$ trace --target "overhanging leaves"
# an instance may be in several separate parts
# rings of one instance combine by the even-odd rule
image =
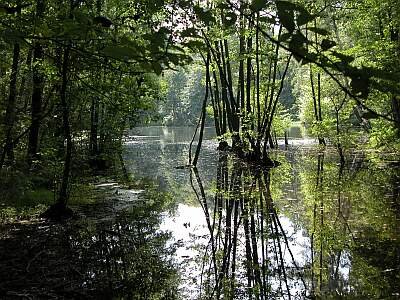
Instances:
[[[295,30],[294,11],[296,8],[296,6],[290,2],[286,1],[277,1],[276,4],[277,10],[277,14],[281,23],[289,32],[293,32]]]

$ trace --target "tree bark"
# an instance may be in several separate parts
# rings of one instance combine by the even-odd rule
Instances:
[[[43,59],[43,47],[39,41],[34,41],[33,60],[33,88],[31,100],[31,128],[29,133],[28,146],[28,162],[30,165],[35,158],[36,160],[38,155],[39,137],[39,132],[41,124],[42,104],[43,93],[44,85],[44,75],[40,65]],[[43,17],[45,9],[45,4],[43,0],[37,0],[36,17],[37,21],[38,20]]]
[[[99,115],[98,111],[99,111],[99,102],[97,97],[93,97],[92,99],[91,108],[90,113],[91,111],[91,120],[90,135],[90,139],[89,148],[90,156],[94,158],[98,155],[98,131]]]
[[[68,191],[70,180],[71,167],[72,155],[72,139],[70,126],[69,119],[69,104],[67,98],[68,73],[69,59],[69,54],[70,50],[68,46],[64,50],[62,69],[62,82],[60,94],[61,105],[62,111],[63,129],[65,145],[65,150],[64,167],[62,179],[61,186],[59,194],[58,202],[61,206],[66,207],[68,201],[69,195]]]
[[[199,135],[199,139],[193,161],[193,166],[196,166],[199,156],[201,148],[204,132],[205,123],[206,115],[206,110],[207,102],[208,98],[209,88],[211,88],[210,83],[210,72],[209,68],[210,60],[210,53],[208,53],[207,56],[205,63],[206,65],[206,89],[202,107],[201,120],[200,130]]]
[[[9,85],[9,95],[6,108],[5,121],[4,120],[5,128],[5,133],[6,133],[4,146],[0,160],[0,170],[3,166],[5,161],[6,156],[12,161],[14,158],[14,154],[13,147],[14,149],[13,138],[13,134],[16,115],[16,97],[17,91],[16,91],[18,71],[19,62],[20,54],[20,47],[19,43],[15,43],[13,50],[13,59]]]

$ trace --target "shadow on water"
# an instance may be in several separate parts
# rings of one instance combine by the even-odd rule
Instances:
[[[0,299],[177,299],[178,277],[177,267],[174,259],[175,245],[168,242],[171,234],[160,230],[161,215],[171,204],[171,199],[164,194],[152,191],[134,200],[130,205],[120,209],[122,201],[127,201],[127,197],[120,199],[108,200],[106,204],[92,205],[80,208],[81,217],[67,224],[50,224],[42,222],[13,224],[2,228],[3,235],[0,241]]]

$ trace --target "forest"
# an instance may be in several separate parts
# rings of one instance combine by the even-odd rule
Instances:
[[[400,298],[400,21],[400,2],[396,0],[7,0],[0,5],[0,299],[388,299]]]

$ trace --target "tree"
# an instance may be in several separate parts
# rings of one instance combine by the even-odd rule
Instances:
[[[77,174],[74,163],[81,151],[87,151],[94,167],[104,167],[108,154],[111,158],[115,152],[120,154],[123,133],[128,125],[133,126],[140,118],[147,118],[145,111],[153,109],[160,96],[158,82],[150,74],[160,75],[163,69],[182,64],[191,59],[173,40],[173,27],[169,22],[174,5],[169,6],[162,2],[135,2],[127,10],[113,2],[107,3],[101,1],[82,3],[73,0],[62,2],[39,0],[32,5],[11,4],[0,8],[0,13],[5,16],[0,25],[3,32],[1,42],[9,45],[13,58],[10,66],[9,91],[7,101],[2,100],[4,111],[2,137],[1,166],[5,164],[5,157],[10,158],[8,164],[12,165],[14,158],[14,150],[18,144],[27,153],[29,168],[34,161],[36,171],[42,172],[41,168],[51,156],[43,156],[38,153],[58,153],[63,159],[63,169],[58,194],[58,208],[65,210],[73,176]],[[31,95],[30,105],[22,102],[17,89],[20,80],[22,96],[26,89]],[[87,148],[75,141],[87,138]],[[23,56],[27,57],[26,66],[20,62]],[[54,128],[44,127],[45,122],[53,124]],[[27,69],[26,73],[18,72],[22,66]],[[18,151],[18,161],[22,152]],[[40,141],[47,142],[40,146]]]

